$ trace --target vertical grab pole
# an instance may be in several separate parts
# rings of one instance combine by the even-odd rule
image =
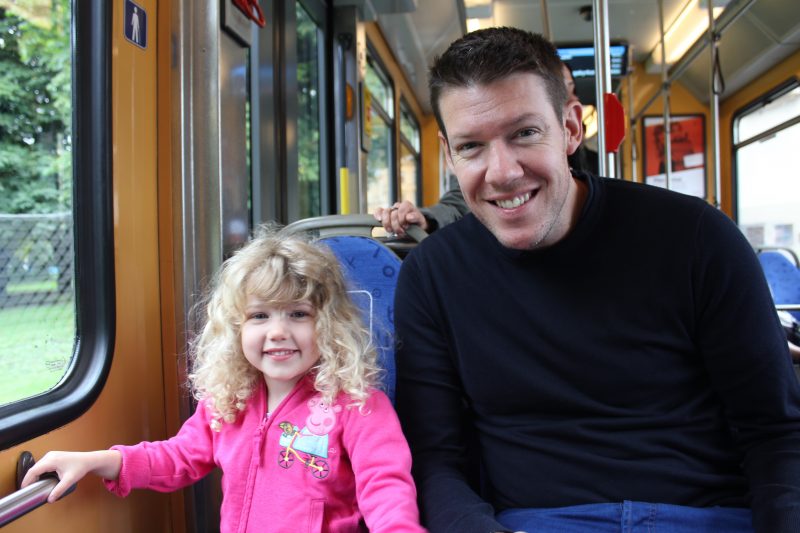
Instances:
[[[719,152],[720,148],[719,129],[719,93],[717,85],[717,71],[718,37],[713,12],[713,2],[708,1],[708,15],[709,19],[708,32],[710,55],[710,81],[709,85],[710,97],[711,132],[712,138],[710,160],[714,186],[714,192],[712,202],[715,207],[719,209],[721,206],[721,184],[720,161]]]
[[[338,214],[349,214],[350,210],[349,191],[349,169],[347,165],[347,149],[345,144],[347,115],[346,105],[347,97],[346,58],[345,52],[351,46],[351,37],[347,34],[339,34],[336,40],[336,57],[338,69],[337,73],[339,78],[335,81],[338,94],[335,119],[337,132],[340,141],[336,143],[336,161],[339,172]]]
[[[543,33],[547,40],[553,42],[553,38],[550,26],[550,22],[549,18],[547,0],[540,0],[541,14],[543,25]]]
[[[669,90],[668,71],[666,59],[665,36],[663,6],[663,0],[658,0],[660,38],[661,50],[662,95],[663,99],[663,131],[664,139],[663,154],[665,181],[665,188],[670,190],[671,162],[671,138],[670,115],[670,99]]]
[[[593,24],[594,28],[596,100],[598,127],[597,131],[598,147],[598,173],[603,176],[614,177],[615,169],[613,162],[613,155],[606,152],[606,137],[604,95],[610,91],[611,83],[610,71],[608,25],[607,0],[593,0]]]
[[[634,108],[633,85],[632,75],[630,72],[627,76],[627,81],[628,105],[630,120],[630,130],[631,134],[630,138],[631,148],[631,180],[634,182],[638,182],[638,151],[636,143],[637,139],[636,130],[636,125],[633,112]]]

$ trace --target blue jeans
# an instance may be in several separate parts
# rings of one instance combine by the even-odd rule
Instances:
[[[751,509],[718,507],[698,508],[658,503],[624,501],[620,503],[589,504],[557,508],[529,509],[509,509],[498,513],[497,520],[506,527],[516,531],[558,533],[737,533],[753,533]]]

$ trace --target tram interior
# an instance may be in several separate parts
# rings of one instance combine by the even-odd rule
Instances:
[[[181,388],[185,378],[184,331],[192,299],[223,258],[244,242],[251,221],[276,220],[287,223],[310,217],[296,201],[300,182],[297,149],[285,151],[294,141],[298,109],[271,107],[287,95],[276,91],[286,65],[270,63],[280,34],[264,32],[262,41],[232,38],[220,9],[234,10],[233,2],[144,2],[152,19],[152,43],[169,41],[170,52],[146,55],[122,42],[119,13],[115,13],[116,48],[115,109],[144,111],[140,120],[114,115],[115,204],[117,340],[113,349],[114,367],[100,397],[85,415],[52,425],[29,439],[18,439],[1,452],[8,467],[24,448],[37,453],[64,446],[94,448],[113,442],[162,438],[172,433],[189,411],[190,400]],[[647,121],[656,125],[667,113],[687,117],[703,116],[705,153],[715,153],[713,130],[726,150],[708,159],[697,193],[733,216],[755,249],[771,253],[775,243],[800,251],[800,211],[796,207],[800,185],[776,181],[786,163],[760,151],[761,140],[782,139],[782,131],[770,126],[743,136],[738,133],[737,114],[757,100],[760,121],[799,129],[800,119],[800,4],[795,0],[607,0],[607,37],[611,45],[625,45],[626,72],[610,76],[610,88],[626,108],[627,134],[611,173],[625,179],[649,183],[645,150]],[[591,45],[595,39],[591,0],[335,0],[301,3],[324,5],[323,14],[344,11],[357,17],[327,21],[326,29],[336,35],[351,34],[371,45],[370,53],[387,63],[413,93],[413,112],[421,119],[419,204],[432,205],[451,184],[441,161],[427,88],[427,69],[434,57],[467,31],[488,26],[515,26],[547,35],[559,47]],[[211,478],[183,494],[160,500],[152,494],[138,494],[126,503],[107,500],[98,486],[87,486],[83,492],[9,527],[16,532],[54,517],[71,529],[71,509],[98,514],[99,528],[125,516],[131,530],[145,530],[153,519],[164,530],[213,530],[220,496]],[[372,222],[364,192],[351,182],[349,206],[334,191],[348,166],[355,181],[367,181],[357,119],[345,121],[331,111],[327,117],[335,130],[323,145],[314,147],[319,153],[319,213],[358,213]],[[590,146],[597,146],[597,76],[576,76],[576,92],[584,107]],[[789,266],[776,275],[791,285],[788,297],[774,297],[779,309],[800,315],[798,256],[789,253]],[[356,53],[342,59],[334,37],[330,78],[359,87]],[[716,71],[710,48],[698,40],[707,30],[709,1],[720,26]],[[783,191],[780,207],[745,204],[746,198],[766,189]],[[686,46],[663,63],[660,47],[662,33],[665,40],[683,41]],[[798,118],[788,121],[767,103],[784,99]],[[795,136],[776,149],[788,159]],[[71,346],[75,325],[69,321],[63,341]],[[74,279],[57,281],[74,298]],[[69,370],[69,354],[59,354],[59,370]],[[276,11],[267,11],[267,30],[274,31]],[[409,243],[390,243],[402,258]],[[762,173],[764,159],[769,157],[776,172]],[[326,103],[345,98],[334,88]],[[1,487],[10,494],[13,483],[9,474]],[[747,160],[733,149],[754,151]],[[709,110],[717,102],[722,120]],[[724,173],[725,187],[715,187]],[[147,400],[132,406],[133,397]],[[283,93],[298,89],[290,84]]]

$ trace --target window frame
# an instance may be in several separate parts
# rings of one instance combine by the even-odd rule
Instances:
[[[72,4],[71,24],[73,104],[72,116],[73,160],[73,219],[74,223],[76,334],[72,360],[63,380],[51,390],[37,396],[0,406],[0,449],[6,449],[64,425],[80,416],[94,403],[106,382],[112,361],[116,324],[113,228],[113,188],[111,132],[111,71],[112,7],[111,3],[88,0],[74,0]]]

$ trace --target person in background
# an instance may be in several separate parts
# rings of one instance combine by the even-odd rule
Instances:
[[[347,533],[362,530],[359,524],[366,524],[370,531],[423,533],[419,524],[415,487],[410,473],[411,457],[392,405],[386,395],[375,388],[380,374],[370,336],[360,320],[360,312],[349,299],[338,261],[330,250],[288,233],[264,230],[223,264],[208,300],[206,324],[192,348],[191,385],[198,404],[195,414],[186,421],[176,436],[166,441],[148,442],[91,452],[49,452],[26,473],[22,486],[32,483],[40,475],[54,470],[60,479],[47,500],[54,502],[72,485],[90,473],[103,478],[109,491],[126,497],[132,489],[143,488],[164,492],[179,489],[199,480],[217,466],[223,470],[220,531],[325,531]]]
[[[577,149],[567,157],[570,166],[573,170],[590,172],[594,174],[598,173],[598,153],[588,148],[582,140]],[[581,104],[576,91],[576,84],[570,67],[566,62],[562,62],[562,72],[567,90],[568,96],[568,100],[573,100]],[[582,123],[582,133],[585,141],[585,127]],[[582,120],[582,105],[580,119]]]
[[[397,409],[411,448],[423,522],[433,532],[484,533],[492,531],[649,532],[790,533],[800,531],[800,389],[759,260],[733,220],[701,199],[650,186],[571,170],[567,158],[583,140],[579,104],[568,98],[556,49],[543,37],[514,28],[491,28],[472,32],[453,43],[431,68],[429,86],[443,151],[471,212],[418,244],[404,260],[399,276],[394,311],[397,341]]]
[[[425,208],[419,208],[409,201],[397,202],[390,207],[378,207],[373,214],[376,219],[381,222],[386,231],[401,236],[405,235],[405,229],[412,224],[416,224],[428,233],[432,233],[438,229],[459,219],[469,212],[460,189],[455,187],[444,194],[436,205]]]

